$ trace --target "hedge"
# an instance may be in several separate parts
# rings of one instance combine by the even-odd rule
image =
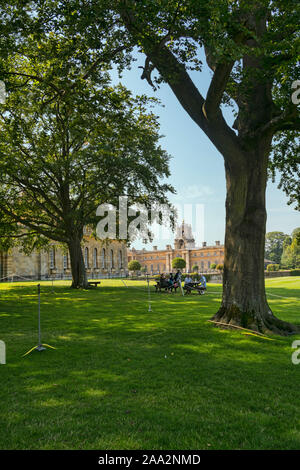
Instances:
[[[192,273],[188,274],[187,273],[183,274],[182,272],[181,277],[182,281],[184,281],[186,276],[192,277],[191,278],[196,281],[199,280],[200,280],[200,274],[196,273]],[[204,275],[206,278],[207,282],[209,282],[211,278],[211,274],[204,274]],[[153,275],[152,278],[156,280],[158,280],[160,277],[160,275]],[[167,280],[168,278],[170,276],[167,276]]]
[[[273,271],[279,271],[280,265],[278,264],[271,264],[267,265],[267,270],[268,272]]]
[[[300,269],[293,269],[290,271],[290,275],[293,276],[300,276]]]

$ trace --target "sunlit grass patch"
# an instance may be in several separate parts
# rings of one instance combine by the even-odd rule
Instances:
[[[149,312],[147,285],[143,282],[125,280],[127,287],[119,280],[102,280],[100,288],[87,291],[74,291],[69,288],[70,282],[55,282],[52,294],[52,283],[41,283],[42,341],[58,348],[40,353],[34,352],[22,359],[23,354],[37,343],[37,283],[0,284],[0,339],[5,341],[7,348],[7,365],[0,365],[1,382],[0,395],[0,447],[4,449],[215,449],[300,449],[299,390],[300,367],[291,363],[292,341],[300,337],[286,338],[274,337],[269,341],[237,331],[220,330],[208,322],[219,306],[222,290],[221,285],[209,284],[207,296],[156,293],[151,285],[151,311]],[[300,324],[300,278],[267,279],[266,285],[269,302],[275,314],[282,319]]]

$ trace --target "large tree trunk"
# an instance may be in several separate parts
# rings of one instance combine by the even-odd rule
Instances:
[[[82,250],[81,248],[80,237],[73,237],[68,244],[70,256],[71,267],[72,273],[72,288],[88,288],[88,283]]]
[[[274,80],[270,71],[266,69],[266,60],[257,39],[266,34],[268,12],[258,4],[250,11],[245,12],[248,26],[255,34],[233,34],[236,41],[240,41],[254,51],[253,55],[244,55],[242,62],[243,73],[240,81],[231,81],[232,97],[238,106],[238,114],[233,129],[227,124],[221,111],[221,102],[228,84],[234,63],[230,58],[225,63],[225,55],[221,54],[218,61],[218,51],[206,46],[207,63],[214,73],[205,100],[188,73],[187,69],[155,31],[144,34],[143,16],[139,17],[138,9],[133,8],[135,2],[120,2],[120,13],[125,25],[137,43],[141,43],[147,56],[142,77],[151,84],[151,73],[154,67],[160,72],[162,78],[168,83],[182,107],[207,136],[223,156],[225,161],[227,185],[225,255],[222,305],[213,319],[226,324],[240,326],[263,332],[271,331],[282,334],[290,334],[296,332],[297,328],[276,318],[269,307],[266,299],[264,283],[264,254],[266,219],[265,196],[268,158],[275,129],[272,124],[278,110],[274,105],[272,95]],[[237,135],[232,129],[238,130]]]
[[[298,330],[294,325],[281,321],[274,316],[267,302],[265,291],[264,266],[265,233],[266,225],[265,193],[267,178],[267,157],[265,149],[257,148],[244,157],[245,165],[243,169],[225,164],[227,186],[225,251],[222,305],[212,320],[230,325],[235,325],[261,332],[273,332],[286,335],[294,333]]]

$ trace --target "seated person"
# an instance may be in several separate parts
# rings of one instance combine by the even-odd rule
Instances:
[[[169,277],[168,282],[170,286],[173,286],[174,282],[174,278],[172,273],[170,273]]]
[[[188,274],[185,278],[184,285],[185,287],[189,285],[192,285],[193,284],[193,280],[192,279]]]
[[[202,274],[200,278],[200,286],[206,289],[206,277]]]

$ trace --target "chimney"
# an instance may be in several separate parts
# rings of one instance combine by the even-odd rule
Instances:
[[[157,246],[153,246],[153,250],[156,251],[157,251]]]
[[[166,245],[166,250],[171,250],[171,245]]]
[[[220,246],[220,241],[217,241],[215,242],[216,246]]]
[[[207,243],[208,242],[203,242],[202,245],[204,247],[206,247]]]

